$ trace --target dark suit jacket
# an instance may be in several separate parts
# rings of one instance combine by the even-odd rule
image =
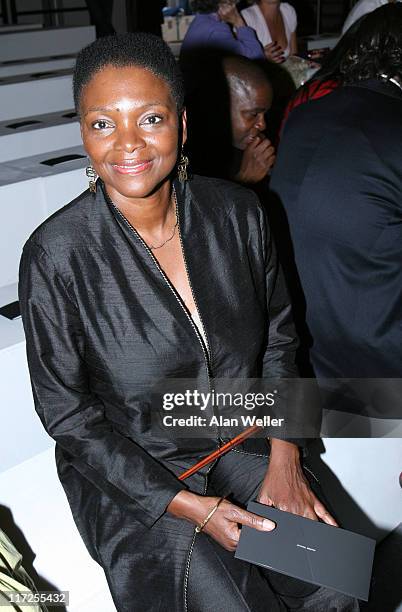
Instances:
[[[400,377],[402,369],[402,92],[397,86],[371,79],[356,86],[345,86],[323,98],[306,103],[293,111],[285,127],[271,181],[271,187],[284,206],[289,224],[297,270],[305,298],[307,323],[312,337],[311,359],[318,377]]]

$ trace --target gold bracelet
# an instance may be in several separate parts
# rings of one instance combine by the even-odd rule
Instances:
[[[195,531],[196,533],[200,533],[205,526],[212,517],[218,508],[221,503],[225,498],[221,497],[205,518],[200,524],[196,526]]]

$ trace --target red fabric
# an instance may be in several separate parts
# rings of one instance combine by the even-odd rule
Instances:
[[[329,94],[339,86],[339,82],[333,79],[329,79],[324,81],[313,81],[301,87],[290,101],[285,110],[280,130],[280,134],[281,134],[285,123],[292,110],[301,104],[313,99],[317,99]]]

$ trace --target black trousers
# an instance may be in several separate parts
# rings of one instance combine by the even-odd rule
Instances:
[[[356,612],[360,609],[358,602],[352,598],[325,588],[315,586],[235,559],[233,553],[226,551],[206,534],[200,533],[195,540],[190,560],[189,569],[188,589],[186,604],[188,612],[205,612],[212,609],[216,612],[278,612],[289,610],[320,612]],[[268,456],[246,453],[234,449],[220,459],[211,471],[207,494],[225,496],[238,505],[245,506],[249,500],[255,498],[268,465]],[[306,475],[317,495],[322,499],[318,484],[306,468]]]

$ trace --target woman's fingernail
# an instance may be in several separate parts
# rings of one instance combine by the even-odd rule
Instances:
[[[275,527],[275,523],[274,523],[268,519],[264,519],[263,522],[263,526],[264,530],[268,530],[270,531],[274,529]]]

